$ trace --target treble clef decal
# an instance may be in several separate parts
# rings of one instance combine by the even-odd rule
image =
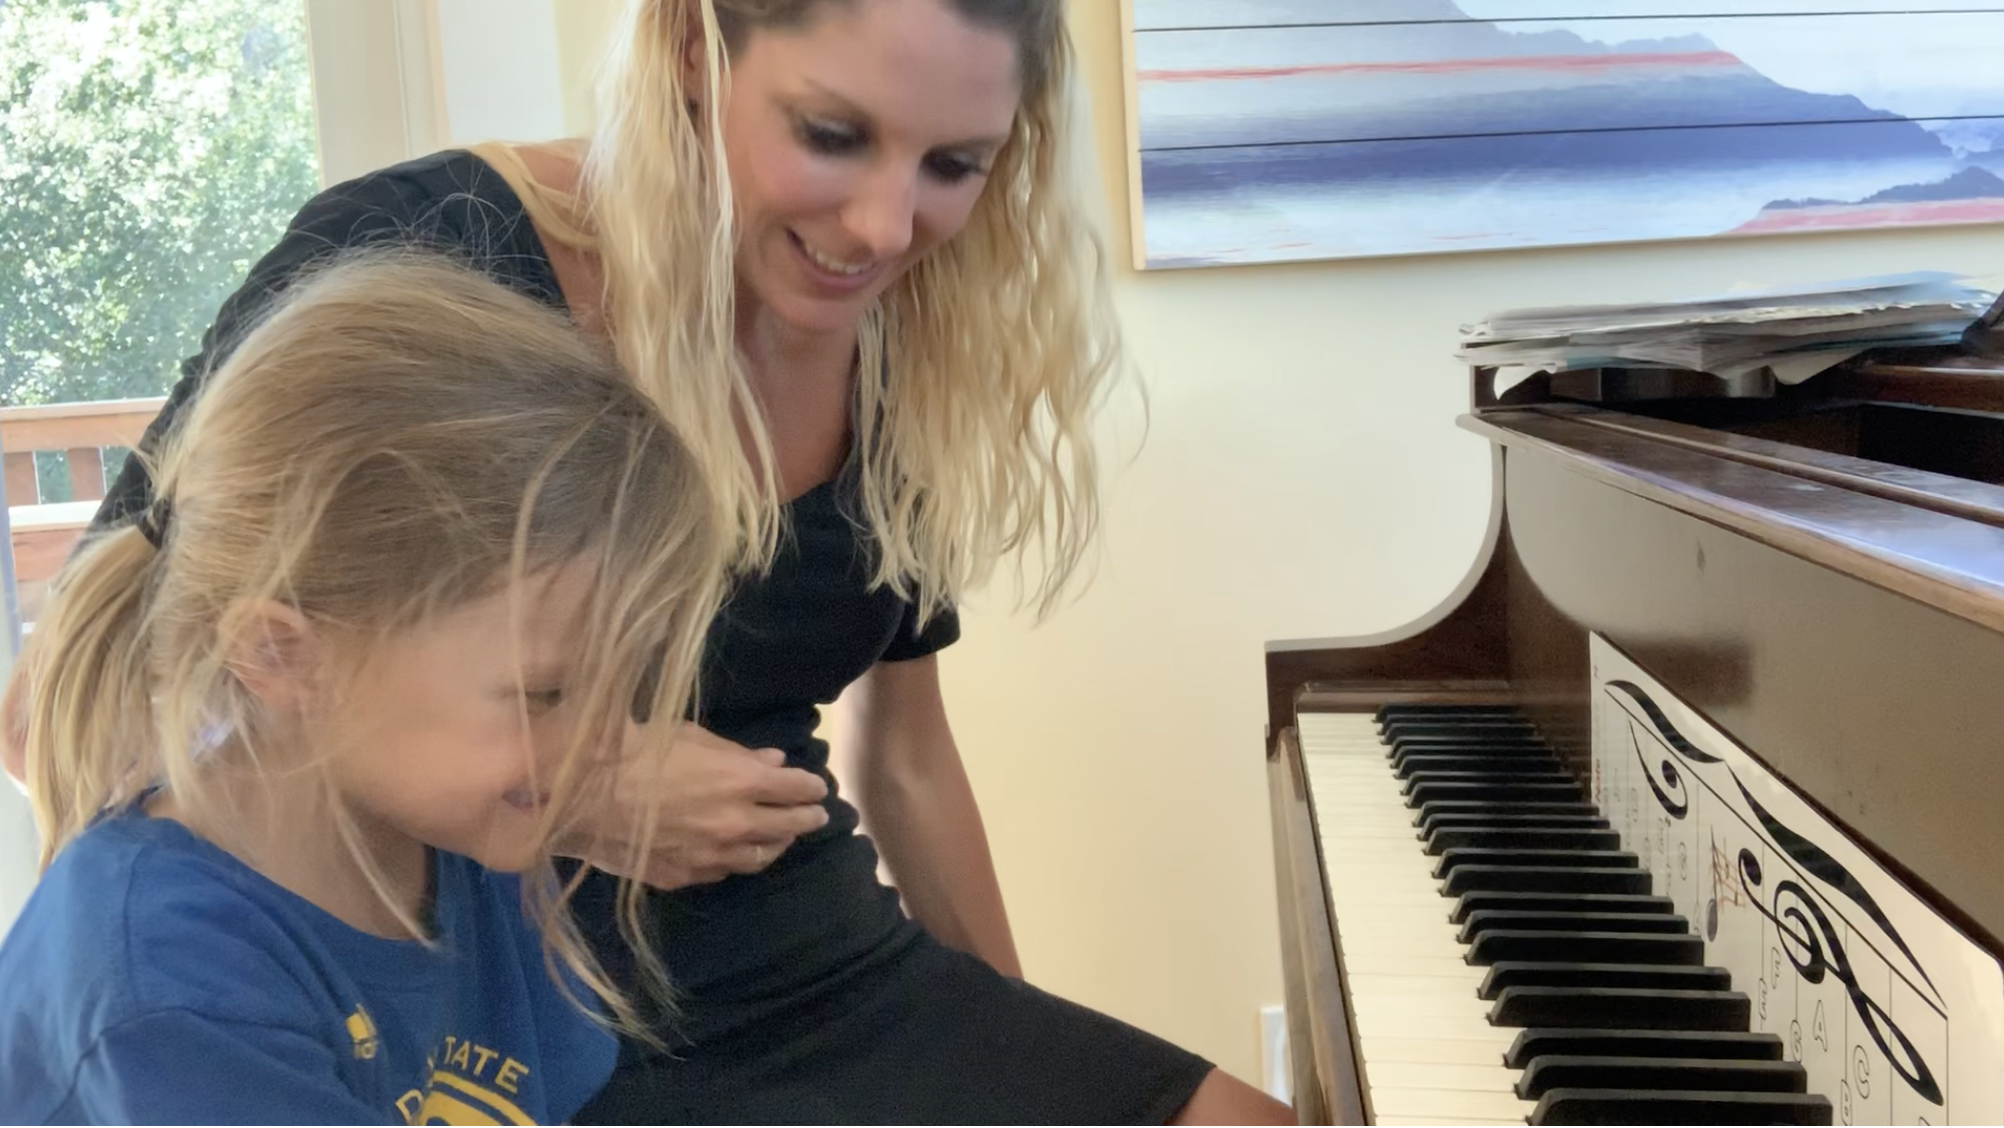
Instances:
[[[1635,732],[1635,722],[1631,719],[1628,726],[1631,744],[1649,787],[1662,808],[1675,819],[1682,820],[1688,815],[1689,801],[1681,774],[1672,760],[1665,759],[1653,768],[1641,748]]]
[[[1720,758],[1697,747],[1679,732],[1661,709],[1644,690],[1630,682],[1622,680],[1611,680],[1606,684],[1612,689],[1620,690],[1632,698],[1643,711],[1666,744],[1684,758],[1700,763],[1714,764],[1723,762]]]
[[[1913,969],[1939,997],[1939,991],[1903,938],[1882,909],[1858,879],[1831,855],[1775,818],[1751,795],[1735,774],[1734,783],[1774,844],[1814,877],[1835,889],[1860,907],[1898,948]]]
[[[1881,1005],[1867,995],[1858,982],[1836,930],[1815,898],[1795,880],[1778,881],[1772,893],[1772,910],[1758,893],[1764,877],[1759,859],[1751,849],[1742,849],[1738,856],[1741,884],[1754,908],[1773,925],[1784,940],[1782,947],[1799,975],[1811,984],[1821,983],[1826,974],[1836,977],[1868,1032],[1894,1070],[1919,1096],[1937,1106],[1943,1103],[1940,1085],[1914,1045]]]
[[[1683,774],[1672,759],[1666,758],[1652,765],[1637,738],[1635,722],[1631,716],[1628,727],[1631,745],[1649,786],[1663,810],[1676,820],[1683,820],[1688,816],[1690,801]],[[1620,690],[1632,698],[1648,718],[1657,736],[1678,755],[1698,763],[1720,763],[1720,759],[1699,749],[1680,733],[1645,691],[1629,682],[1616,680],[1608,683],[1609,688]]]

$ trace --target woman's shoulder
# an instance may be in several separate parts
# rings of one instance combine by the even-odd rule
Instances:
[[[547,254],[532,225],[528,209],[507,176],[486,158],[469,149],[448,149],[387,166],[327,187],[299,208],[279,246],[254,274],[287,269],[328,249],[359,247],[382,241],[408,242],[462,255],[497,280],[551,302],[560,301]]]

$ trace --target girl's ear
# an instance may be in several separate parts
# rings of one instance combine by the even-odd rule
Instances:
[[[708,69],[705,49],[706,37],[700,13],[692,3],[684,25],[682,39],[677,54],[682,88],[691,108],[697,108],[707,93],[708,87],[707,79]]]
[[[293,713],[306,708],[322,677],[326,643],[299,610],[265,598],[239,609],[228,645],[228,666],[241,683],[270,708]]]
[[[680,71],[679,78],[685,94],[693,103],[698,92],[705,88],[704,37],[701,19],[693,11],[686,22],[685,33],[677,55]]]

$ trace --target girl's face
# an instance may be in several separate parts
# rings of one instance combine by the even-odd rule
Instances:
[[[587,565],[575,561],[552,574],[530,579],[521,599],[520,663],[510,625],[511,602],[505,590],[468,604],[428,624],[371,645],[354,675],[343,679],[340,699],[317,708],[315,750],[324,754],[336,787],[378,848],[395,850],[399,837],[468,857],[495,870],[518,872],[538,862],[545,794],[576,722],[564,694],[578,662],[591,573]]]
[[[988,170],[1010,133],[1021,96],[1015,42],[1004,32],[971,24],[939,0],[826,0],[801,28],[753,30],[732,60],[722,130],[740,228],[738,271],[746,294],[785,325],[811,333],[852,329],[867,307],[912,264],[962,229],[986,185]]]

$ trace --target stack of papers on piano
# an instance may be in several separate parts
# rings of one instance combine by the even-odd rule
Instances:
[[[1463,327],[1458,358],[1472,365],[1497,367],[1499,388],[1536,373],[1612,367],[1664,367],[1704,372],[1729,380],[1766,370],[1781,383],[1798,383],[1870,348],[1951,345],[1987,310],[1996,296],[1960,275],[1924,272],[1807,286],[1742,291],[1677,302],[1517,309],[1496,314],[1477,325]]]

